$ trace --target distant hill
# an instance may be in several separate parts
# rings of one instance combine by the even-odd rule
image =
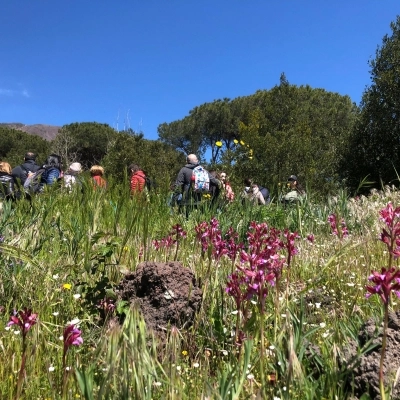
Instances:
[[[0,126],[22,131],[30,134],[37,135],[41,137],[46,140],[50,141],[54,139],[58,133],[58,130],[62,127],[56,126],[41,124],[26,125],[21,123],[0,123]]]

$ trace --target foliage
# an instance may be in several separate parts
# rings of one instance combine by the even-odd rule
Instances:
[[[357,109],[348,96],[343,96],[320,89],[313,89],[309,86],[290,85],[283,73],[279,84],[270,90],[261,90],[250,96],[219,100],[196,107],[183,119],[159,126],[159,135],[160,139],[185,152],[193,152],[202,157],[206,150],[211,150],[211,161],[212,167],[217,163],[235,178],[237,183],[250,176],[256,181],[271,188],[286,180],[289,175],[295,173],[313,189],[325,194],[338,188],[341,183],[340,168],[342,159],[355,118]]]
[[[360,106],[360,114],[349,144],[349,149],[344,160],[344,171],[350,187],[356,190],[360,181],[366,177],[373,183],[374,187],[379,187],[384,184],[398,183],[398,168],[400,164],[400,127],[399,123],[400,113],[399,95],[400,91],[400,16],[397,16],[396,20],[390,24],[391,34],[383,37],[381,46],[376,50],[375,59],[369,61],[371,78],[371,84],[364,92]]]
[[[9,162],[12,167],[14,167],[23,163],[23,158],[26,152],[31,151],[37,155],[37,164],[44,163],[48,155],[50,147],[49,142],[38,136],[29,134],[18,130],[10,129],[9,128],[0,126],[0,160]]]

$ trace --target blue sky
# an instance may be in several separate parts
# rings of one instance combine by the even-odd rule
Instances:
[[[370,84],[368,60],[374,58],[377,47],[386,33],[390,33],[390,24],[400,13],[400,0],[338,0],[334,1],[280,0],[208,0],[198,1],[184,0],[100,1],[76,0],[64,1],[0,0],[0,122],[40,123],[60,126],[75,122],[102,122],[120,130],[127,126],[136,131],[142,130],[146,138],[156,140],[158,124],[184,118],[193,107],[224,97],[233,98],[252,94],[258,89],[269,89],[279,83],[279,76],[283,71],[291,84],[312,86],[347,95],[358,104],[366,85]]]

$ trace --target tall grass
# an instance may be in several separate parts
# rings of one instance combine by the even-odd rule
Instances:
[[[351,393],[344,383],[347,372],[338,365],[337,355],[348,339],[354,338],[361,323],[370,316],[381,314],[381,308],[377,302],[365,302],[365,286],[370,270],[380,266],[385,257],[376,240],[380,227],[377,213],[387,202],[400,203],[400,193],[389,189],[354,201],[342,193],[322,204],[314,204],[311,199],[286,208],[277,203],[264,207],[243,207],[239,201],[220,209],[205,208],[202,212],[194,211],[187,219],[168,207],[165,193],[151,193],[149,200],[130,198],[128,190],[111,183],[106,191],[92,189],[90,185],[69,194],[60,189],[48,190],[30,201],[22,200],[14,204],[4,203],[0,216],[0,269],[1,273],[0,290],[0,399],[15,399],[22,349],[21,337],[13,327],[5,328],[12,312],[27,306],[39,314],[39,321],[28,334],[28,354],[21,398],[32,399],[61,398],[60,379],[62,375],[62,343],[60,337],[67,322],[78,318],[85,344],[70,350],[68,357],[70,371],[65,398],[106,399],[246,399],[252,396],[292,399],[333,398],[346,399]],[[99,317],[98,302],[109,295],[127,271],[134,271],[138,263],[145,260],[164,261],[167,253],[155,250],[152,241],[165,236],[178,222],[189,234],[180,244],[178,260],[194,272],[203,289],[202,306],[191,327],[185,330],[172,327],[163,343],[148,331],[138,309],[129,309],[122,325]],[[296,243],[299,253],[292,259],[290,285],[286,288],[286,270],[279,285],[270,288],[262,318],[253,307],[244,328],[247,338],[241,347],[235,342],[237,323],[235,302],[225,292],[228,277],[239,262],[223,257],[218,260],[203,255],[195,231],[195,226],[216,216],[223,235],[232,227],[238,234],[238,240],[245,243],[250,221],[266,222],[271,227],[300,233]],[[344,239],[332,235],[327,219],[332,212],[345,219],[351,235]],[[306,239],[309,234],[314,235],[314,244]],[[260,351],[262,338],[264,342],[264,355]]]

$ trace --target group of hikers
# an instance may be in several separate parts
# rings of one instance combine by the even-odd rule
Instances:
[[[77,184],[81,182],[79,176],[83,171],[82,165],[78,162],[71,163],[64,173],[62,166],[61,157],[56,154],[50,154],[44,165],[37,165],[36,156],[33,152],[26,152],[24,162],[12,169],[9,163],[0,161],[0,199],[16,200],[22,196],[30,196],[34,193],[39,193],[44,190],[46,185],[52,185],[57,182],[61,182],[64,187],[70,190]],[[171,206],[178,206],[179,211],[184,212],[188,215],[191,210],[199,207],[205,197],[209,197],[211,206],[223,203],[227,204],[234,201],[235,195],[225,172],[208,171],[200,165],[198,158],[195,154],[188,154],[186,161],[186,165],[181,168],[174,183],[171,187],[171,196],[169,202]],[[243,180],[244,188],[239,196],[243,202],[259,205],[269,204],[271,200],[270,194],[268,189],[259,185],[250,178]],[[138,195],[149,190],[150,181],[141,167],[134,163],[128,166],[128,173],[130,181],[130,191],[132,196]],[[304,196],[305,192],[295,175],[291,175],[287,180],[291,190],[281,200],[286,203],[293,202]],[[104,168],[99,165],[93,165],[90,169],[91,181],[94,188],[107,188],[107,183],[104,177]]]

